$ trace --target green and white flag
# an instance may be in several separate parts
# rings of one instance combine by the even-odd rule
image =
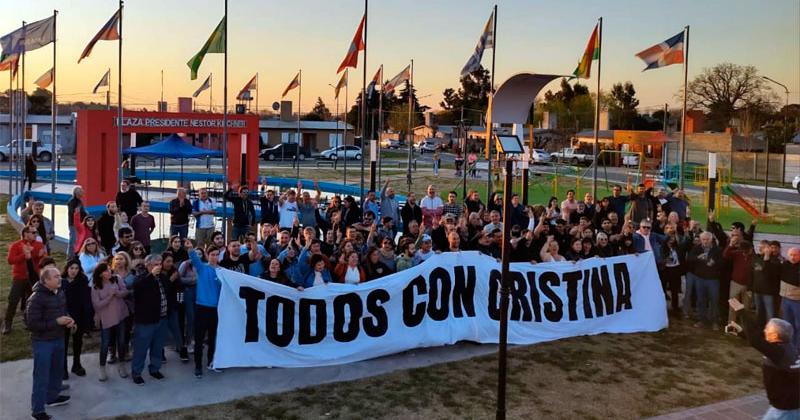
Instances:
[[[224,16],[223,18],[199,52],[190,59],[187,64],[191,70],[191,80],[197,79],[197,74],[200,66],[206,54],[211,53],[225,53],[225,33],[226,19]]]

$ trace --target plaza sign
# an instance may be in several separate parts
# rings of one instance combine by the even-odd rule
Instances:
[[[122,127],[134,128],[223,128],[223,118],[165,118],[143,117],[122,117]],[[239,119],[228,119],[228,127],[242,129],[247,127],[247,121]],[[119,125],[119,118],[114,119],[115,126]]]

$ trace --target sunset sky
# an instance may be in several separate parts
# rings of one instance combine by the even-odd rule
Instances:
[[[706,67],[722,62],[756,66],[762,73],[789,86],[791,103],[800,102],[800,3],[796,0],[745,1],[705,0],[656,1],[644,0],[604,1],[504,0],[499,2],[497,40],[497,83],[518,72],[569,74],[574,70],[598,17],[604,17],[601,89],[608,89],[614,82],[633,81],[644,112],[678,102],[675,95],[682,83],[682,66],[676,65],[643,73],[644,64],[633,54],[671,37],[690,25],[689,79]],[[303,68],[303,112],[309,111],[318,95],[333,109],[333,89],[327,85],[337,81],[336,69],[345,54],[363,12],[363,0],[317,1],[231,0],[229,7],[229,100],[233,104],[235,95],[256,71],[260,74],[259,106],[264,109],[277,99],[299,68]],[[367,78],[371,78],[379,65],[384,63],[386,79],[395,76],[413,57],[415,64],[414,82],[422,103],[438,108],[443,88],[458,86],[459,71],[472,52],[494,3],[474,0],[373,0],[369,5]],[[125,4],[123,27],[123,98],[126,108],[153,107],[160,96],[161,69],[164,73],[164,98],[175,108],[177,96],[190,96],[211,71],[214,75],[214,103],[222,105],[223,55],[209,54],[200,68],[198,80],[191,81],[186,63],[200,48],[225,13],[223,0],[130,0]],[[117,42],[99,41],[90,57],[76,64],[82,49],[117,8],[116,0],[2,0],[3,10],[0,14],[0,34],[18,29],[22,20],[33,21],[47,17],[58,8],[58,101],[105,100],[104,94],[92,95],[91,90],[107,68],[112,68],[112,99],[116,94]],[[26,89],[33,90],[33,81],[52,66],[51,45],[27,54]],[[360,87],[362,57],[357,71],[351,74],[350,99]],[[208,106],[208,92],[199,97],[200,107]],[[597,61],[589,85],[594,93]],[[482,64],[491,65],[491,51],[487,51]],[[295,91],[286,97],[296,102]],[[775,91],[783,102],[783,89]]]

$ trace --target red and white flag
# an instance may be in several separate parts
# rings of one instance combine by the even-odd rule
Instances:
[[[252,90],[257,89],[258,81],[258,72],[250,80],[242,89],[238,94],[237,97],[238,100],[242,100],[246,99],[247,94]]]
[[[54,76],[53,68],[51,68],[41,76],[33,82],[41,89],[46,89],[53,82]]]
[[[337,71],[337,75],[339,73],[347,67],[356,68],[358,63],[358,52],[363,50],[367,47],[363,37],[363,30],[366,18],[366,13],[362,18],[346,55],[339,67]]]
[[[285,97],[288,92],[300,86],[300,74],[298,71],[298,73],[295,77],[286,88],[282,94],[281,98]]]
[[[382,87],[382,91],[387,92],[393,92],[396,87],[410,79],[410,65],[409,65],[396,76],[387,82]]]
[[[121,37],[118,30],[121,16],[121,10],[118,9],[115,13],[93,38],[85,48],[80,57],[78,63],[84,58],[89,56],[96,43],[100,40],[117,40]]]

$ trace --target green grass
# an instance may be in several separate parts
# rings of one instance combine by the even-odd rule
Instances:
[[[0,336],[0,362],[31,358],[30,336],[25,327],[21,312],[17,312],[14,317],[11,334]],[[11,266],[3,261],[0,265],[0,315],[4,316],[8,303],[8,296],[12,282],[11,277]],[[19,239],[19,233],[7,222],[0,225],[0,254],[5,258],[8,254],[8,249],[11,243]],[[99,340],[96,333],[92,337],[83,339],[83,352],[95,350],[99,347]],[[51,255],[56,261],[59,268],[63,267],[67,256],[61,252],[55,252]],[[0,195],[0,214],[5,215],[8,199],[8,195]]]

